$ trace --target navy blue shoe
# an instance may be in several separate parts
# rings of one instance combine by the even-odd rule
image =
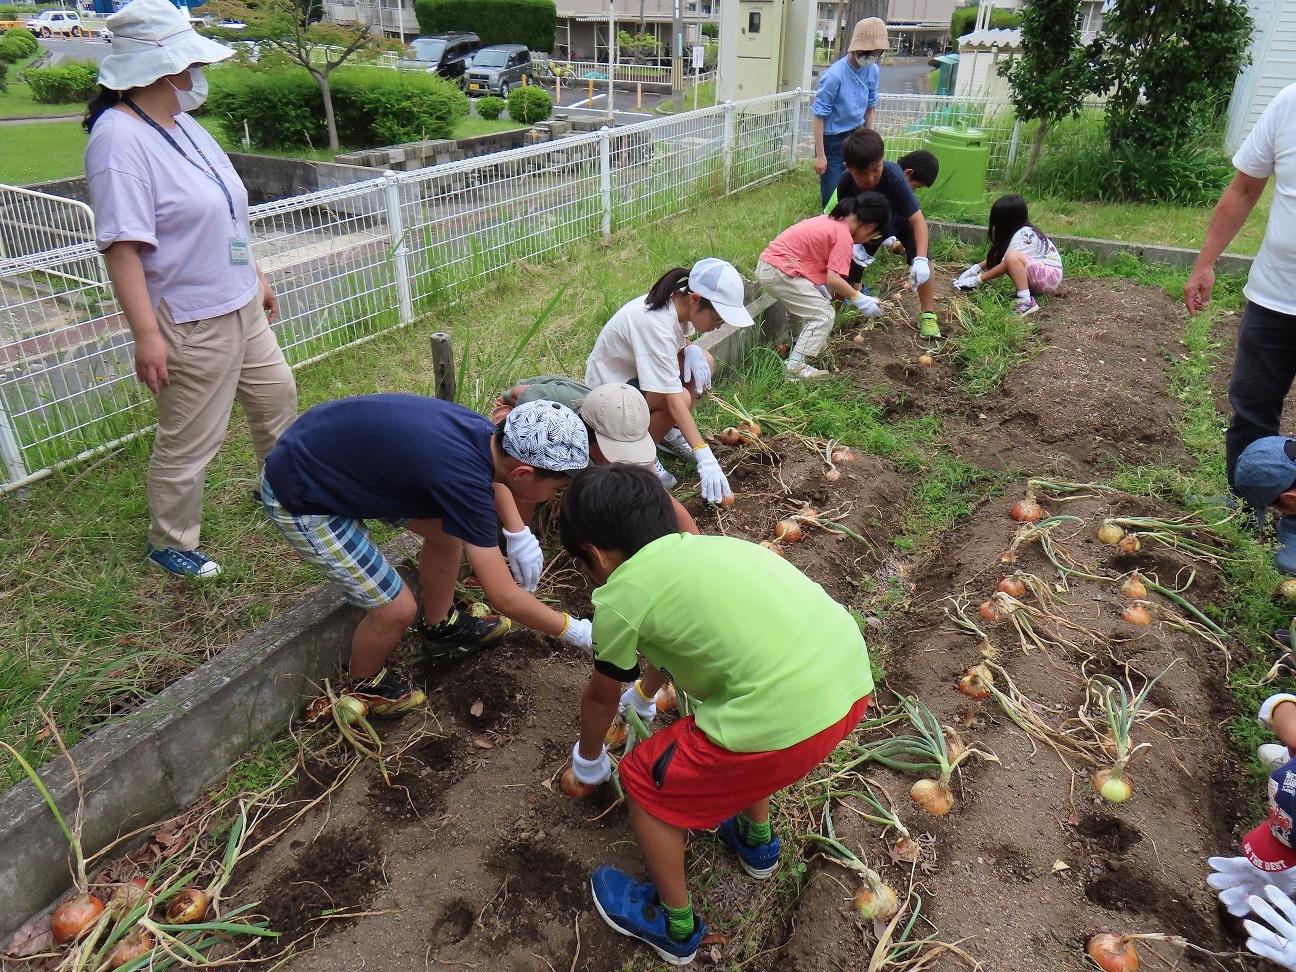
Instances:
[[[780,855],[780,841],[775,835],[770,842],[751,847],[747,845],[746,837],[749,827],[748,821],[740,815],[736,815],[721,822],[717,832],[721,840],[737,853],[743,870],[750,876],[759,879],[767,878],[777,869]]]
[[[599,866],[591,877],[591,888],[596,909],[608,925],[618,933],[641,941],[649,945],[669,964],[683,966],[693,961],[705,932],[704,924],[695,916],[693,933],[687,940],[680,942],[670,937],[667,930],[667,916],[652,883],[636,883],[627,874],[608,866]]]
[[[157,548],[150,544],[147,548],[146,560],[174,575],[204,580],[220,576],[221,566],[199,550],[179,551],[173,548]]]
[[[1275,555],[1275,566],[1281,572],[1288,575],[1296,575],[1296,516],[1290,515],[1284,515],[1278,520],[1277,527],[1278,540],[1280,545]]]

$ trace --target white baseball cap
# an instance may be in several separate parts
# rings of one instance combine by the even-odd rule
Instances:
[[[695,263],[690,271],[688,281],[689,290],[709,300],[721,318],[727,323],[736,327],[749,327],[755,323],[745,307],[743,278],[732,265],[718,258],[705,258]]]
[[[123,91],[146,86],[161,78],[178,74],[193,66],[217,63],[234,55],[234,50],[197,33],[183,12],[168,0],[132,0],[107,19],[106,24],[111,32],[110,52],[99,65],[98,82],[106,88]]]

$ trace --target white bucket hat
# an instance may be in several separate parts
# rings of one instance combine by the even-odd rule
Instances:
[[[100,84],[109,89],[123,91],[146,86],[161,78],[181,73],[192,66],[219,62],[233,56],[234,50],[196,33],[183,12],[168,0],[132,0],[106,20],[111,34],[111,51],[100,64],[98,79]]]

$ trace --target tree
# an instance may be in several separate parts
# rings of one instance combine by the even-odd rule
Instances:
[[[1079,114],[1086,94],[1098,92],[1106,87],[1101,72],[1097,70],[1097,52],[1095,47],[1080,47],[1080,0],[1031,0],[1021,15],[1021,54],[998,67],[999,73],[1008,79],[1018,117],[1039,122],[1023,181],[1033,173],[1041,149],[1053,121]]]
[[[627,55],[637,64],[644,64],[658,56],[663,46],[650,34],[642,33],[633,36],[626,31],[618,31],[617,43],[622,54]]]
[[[1154,151],[1188,145],[1208,131],[1226,105],[1238,75],[1245,62],[1252,24],[1244,0],[1117,0],[1105,16],[1104,35],[1099,40],[1114,85],[1107,100],[1108,137],[1113,150],[1123,144]]]
[[[222,39],[253,41],[280,53],[309,72],[321,89],[330,149],[336,153],[340,146],[329,78],[333,71],[359,53],[374,52],[394,46],[371,36],[371,25],[354,26],[321,21],[322,11],[319,0],[212,0],[207,4],[217,21],[228,20],[242,22],[245,27],[233,31],[214,28],[212,32],[222,35]]]

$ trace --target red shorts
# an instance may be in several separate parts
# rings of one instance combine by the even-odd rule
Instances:
[[[747,753],[732,752],[715,744],[697,727],[692,716],[678,720],[634,747],[619,765],[619,778],[629,797],[652,816],[674,826],[689,829],[712,829],[728,818],[806,776],[852,732],[863,717],[871,698],[867,695],[855,703],[844,718],[803,741],[783,750]]]

